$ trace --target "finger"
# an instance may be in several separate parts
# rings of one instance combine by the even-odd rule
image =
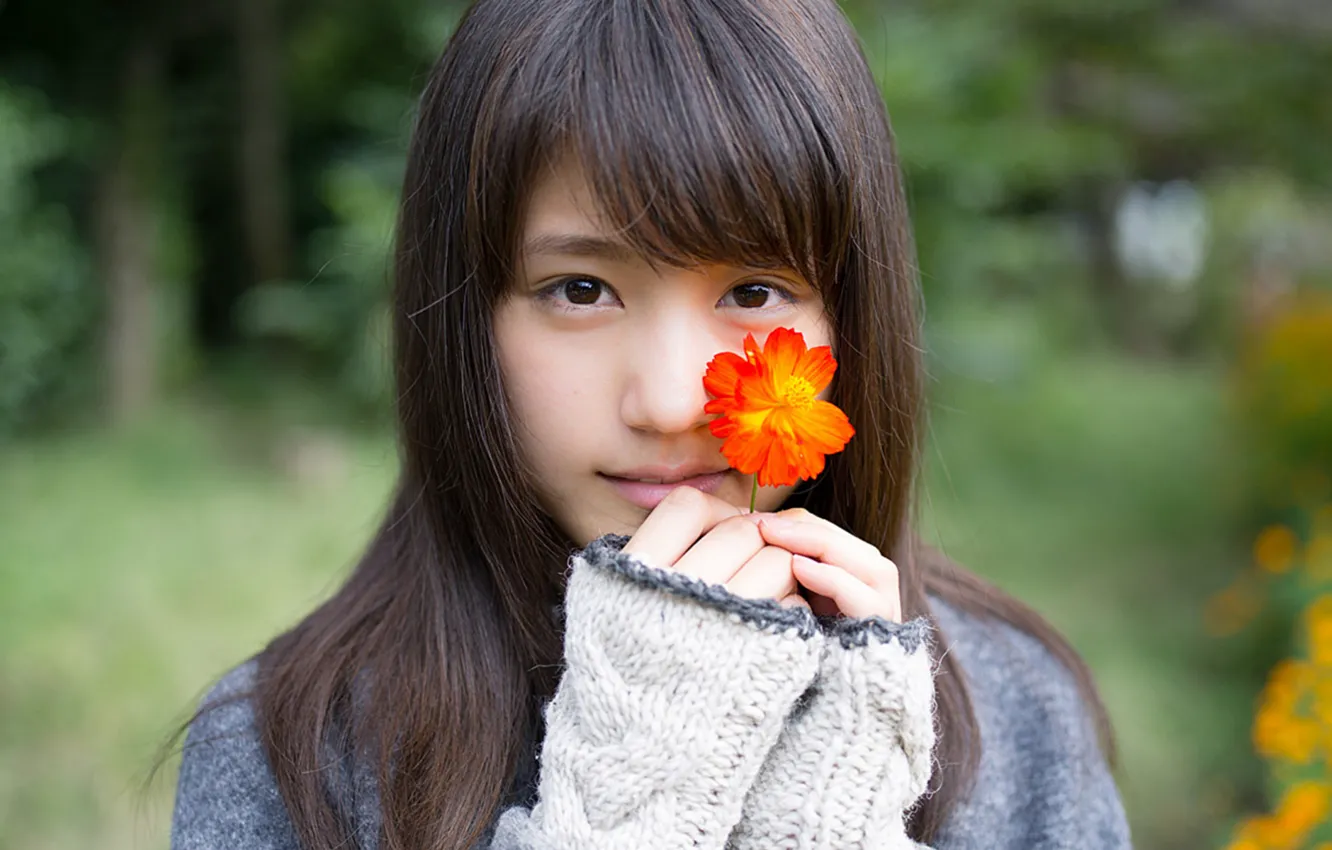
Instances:
[[[738,515],[741,509],[723,500],[691,487],[683,486],[674,489],[653,509],[622,550],[626,554],[636,555],[646,563],[663,568],[671,568],[699,538],[725,519]]]
[[[724,584],[730,581],[743,565],[760,552],[765,546],[762,536],[753,524],[738,515],[721,521],[699,539],[674,565],[674,569],[713,584]]]
[[[799,588],[791,569],[792,552],[775,546],[762,546],[761,550],[742,565],[726,586],[733,594],[754,599],[766,598],[780,600],[792,594],[796,594]]]
[[[778,603],[783,607],[788,608],[803,607],[807,609],[811,609],[810,603],[797,593],[793,593],[782,599]]]
[[[835,602],[840,612],[846,617],[859,618],[874,615],[884,616],[883,609],[884,601],[878,593],[849,572],[832,565],[819,562],[802,555],[795,555],[792,560],[792,568],[796,578],[802,585],[814,592],[830,598]],[[896,618],[884,617],[888,619],[900,619],[900,615]]]
[[[878,591],[898,591],[899,579],[897,567],[892,561],[884,557],[877,548],[837,525],[800,509],[780,513],[759,515],[755,520],[765,541],[820,561],[841,567],[854,575],[862,582]]]

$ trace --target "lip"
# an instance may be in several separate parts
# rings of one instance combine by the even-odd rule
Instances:
[[[732,470],[728,468],[717,470],[701,470],[697,467],[687,468],[646,467],[613,475],[605,472],[599,474],[612,485],[623,499],[645,510],[652,510],[674,489],[681,486],[688,486],[709,494],[715,494]],[[638,480],[633,479],[663,479],[659,482]]]

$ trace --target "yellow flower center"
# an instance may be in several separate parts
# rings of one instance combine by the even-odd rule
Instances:
[[[813,405],[816,393],[813,384],[804,378],[797,376],[792,376],[783,383],[779,390],[778,395],[782,403],[787,406],[798,410],[805,411],[809,410]]]

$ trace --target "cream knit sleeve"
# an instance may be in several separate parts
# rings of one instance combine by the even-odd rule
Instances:
[[[539,758],[538,801],[532,809],[511,808],[500,815],[490,846],[494,850],[656,850],[722,848],[741,815],[745,796],[779,735],[790,709],[816,676],[824,641],[811,612],[803,608],[784,608],[770,600],[750,600],[676,572],[655,567],[620,552],[626,538],[607,535],[574,557],[565,599],[565,670],[546,712],[546,732]]]
[[[902,850],[923,847],[906,837],[906,813],[925,790],[931,773],[933,741],[933,665],[928,643],[929,625],[923,617],[901,625],[873,617],[839,622],[828,630],[815,687],[794,711],[751,790],[741,819],[727,846],[733,850]]]

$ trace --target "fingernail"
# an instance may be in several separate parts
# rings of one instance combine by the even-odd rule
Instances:
[[[778,531],[782,531],[790,529],[793,525],[790,520],[773,515],[769,515],[760,518],[760,523],[765,527]]]

